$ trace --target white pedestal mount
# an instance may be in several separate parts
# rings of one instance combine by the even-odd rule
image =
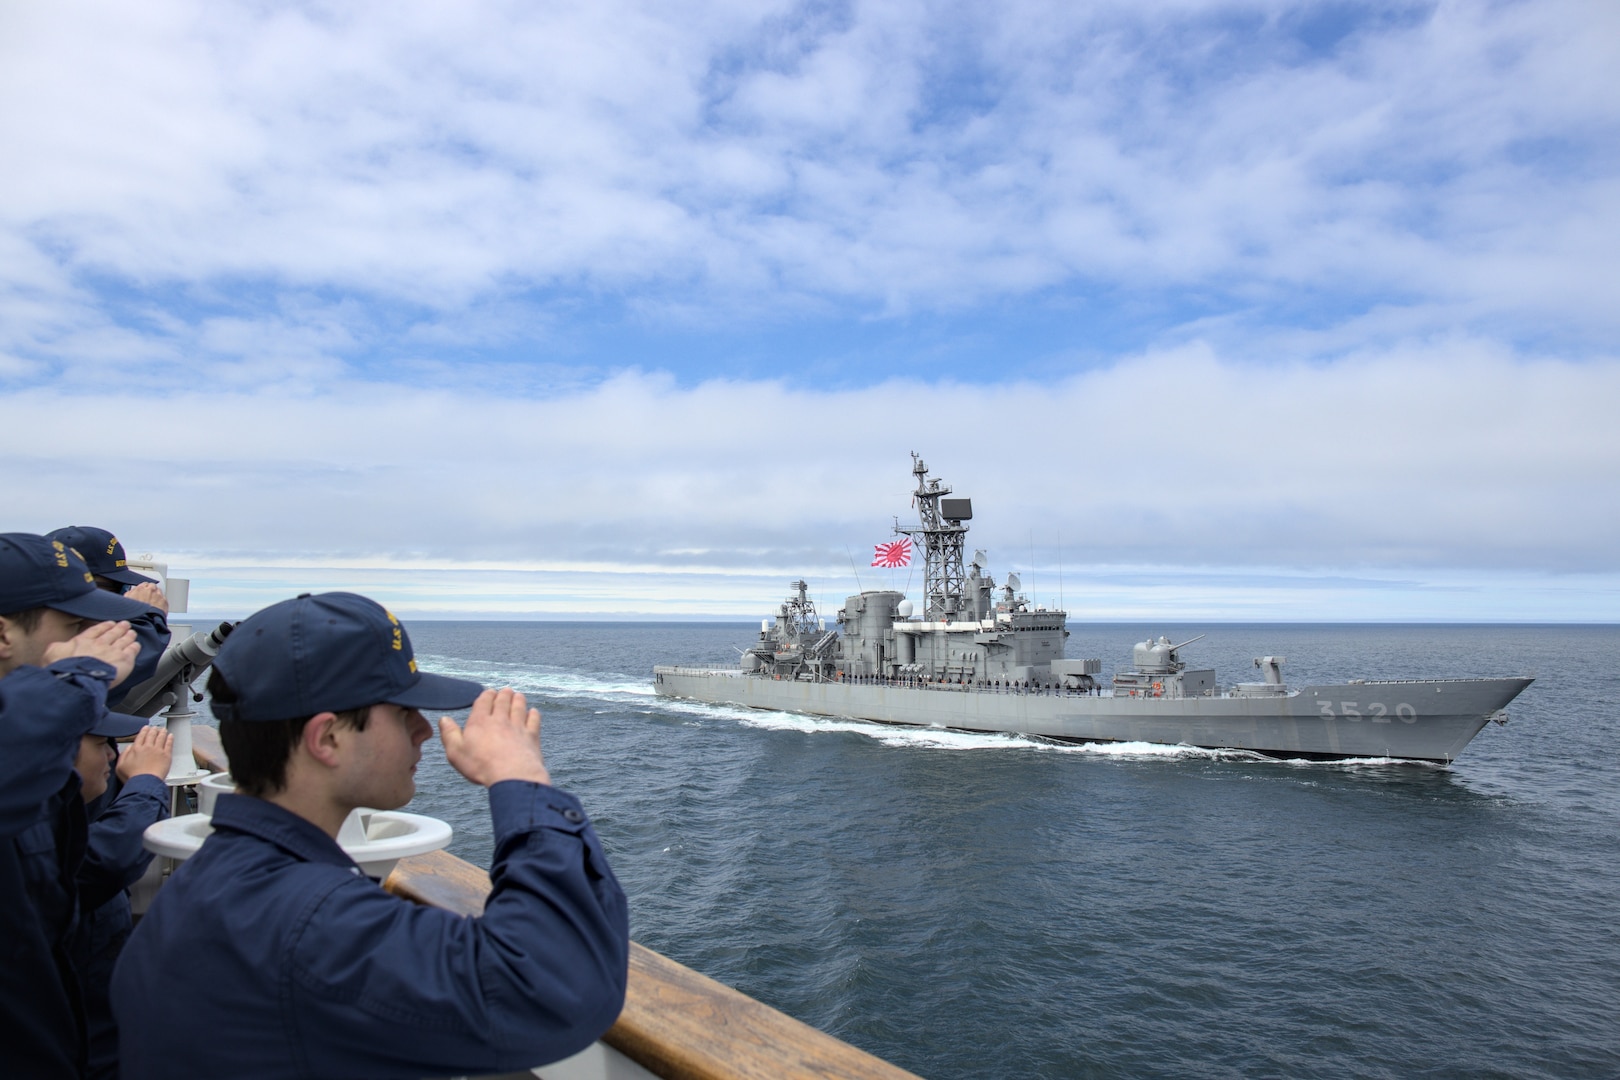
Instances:
[[[362,808],[354,810],[342,825],[336,842],[370,878],[385,879],[400,859],[443,849],[452,839],[452,826],[440,819],[399,811],[380,811]],[[234,791],[228,772],[208,775],[198,786],[200,812],[168,819],[149,826],[142,837],[146,849],[170,860],[182,861],[194,854],[212,831],[211,816],[219,794]]]

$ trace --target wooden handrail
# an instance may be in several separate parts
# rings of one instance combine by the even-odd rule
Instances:
[[[632,942],[626,1004],[617,1022],[601,1041],[665,1080],[915,1080],[915,1075],[881,1060],[663,956]],[[402,859],[383,886],[402,898],[466,915],[480,915],[491,886],[486,872],[444,851]],[[192,727],[194,756],[201,767],[221,772],[228,767],[216,730],[199,725]]]
[[[217,729],[194,722],[190,728],[192,739],[193,757],[199,767],[214,772],[228,771],[228,763]]]

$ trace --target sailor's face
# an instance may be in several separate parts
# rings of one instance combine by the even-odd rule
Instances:
[[[49,646],[70,641],[85,629],[95,625],[95,621],[78,617],[50,608],[42,610],[40,620],[33,630],[25,632],[18,623],[6,619],[0,631],[3,640],[0,644],[0,673],[8,672],[15,667],[23,665],[44,666],[44,653]]]
[[[107,790],[116,759],[116,754],[111,740],[101,736],[83,735],[74,766],[81,779],[81,796],[84,802],[89,803],[103,794]]]
[[[365,730],[355,733],[351,794],[354,805],[383,810],[396,809],[408,803],[415,793],[415,771],[421,757],[421,745],[432,736],[433,728],[418,710],[387,704],[379,704],[371,707]]]

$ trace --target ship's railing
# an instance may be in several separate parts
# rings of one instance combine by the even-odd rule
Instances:
[[[1436,678],[1378,679],[1365,679],[1351,680],[1344,685],[1401,685],[1443,683],[1489,683],[1509,681],[1513,678],[1524,678],[1529,676],[1512,676],[1505,679],[1501,677],[1458,677]]]
[[[1089,690],[1034,683],[1025,685],[1008,681],[984,680],[932,679],[921,676],[910,677],[900,676],[855,675],[821,681],[834,681],[853,686],[872,686],[900,689],[918,689],[948,692],[973,692],[1036,696],[1090,697],[1105,696],[1101,688]],[[770,675],[747,675],[739,670],[694,668],[659,665],[654,668],[654,675],[677,675],[693,677],[723,676],[771,679]]]
[[[744,674],[740,669],[722,668],[704,668],[667,665],[655,665],[654,674],[672,674],[688,676],[717,676],[740,677]]]
[[[915,1076],[642,946],[632,943],[626,1004],[617,1022],[598,1043],[576,1057],[531,1071],[543,1080],[758,1080],[918,1080]],[[404,899],[468,915],[480,914],[491,887],[487,872],[443,851],[402,859],[383,886]],[[193,727],[194,754],[200,767],[218,772],[229,768],[215,728]]]

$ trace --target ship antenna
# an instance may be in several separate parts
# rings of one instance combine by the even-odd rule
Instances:
[[[860,581],[859,573],[856,562],[853,557],[852,551],[846,543],[846,553],[848,554],[857,584],[857,592],[865,592]]]
[[[1063,567],[1063,549],[1061,537],[1061,532],[1059,531],[1057,536],[1058,552],[1058,570],[1060,586],[1060,594],[1059,611],[1066,611],[1064,604]]]
[[[918,526],[896,526],[896,532],[921,539],[923,548],[925,617],[931,620],[948,619],[962,608],[966,577],[963,560],[964,537],[969,528],[962,523],[971,518],[970,499],[943,499],[953,490],[936,479],[929,479],[927,466],[914,450],[912,474],[918,479],[914,497],[920,521]]]

